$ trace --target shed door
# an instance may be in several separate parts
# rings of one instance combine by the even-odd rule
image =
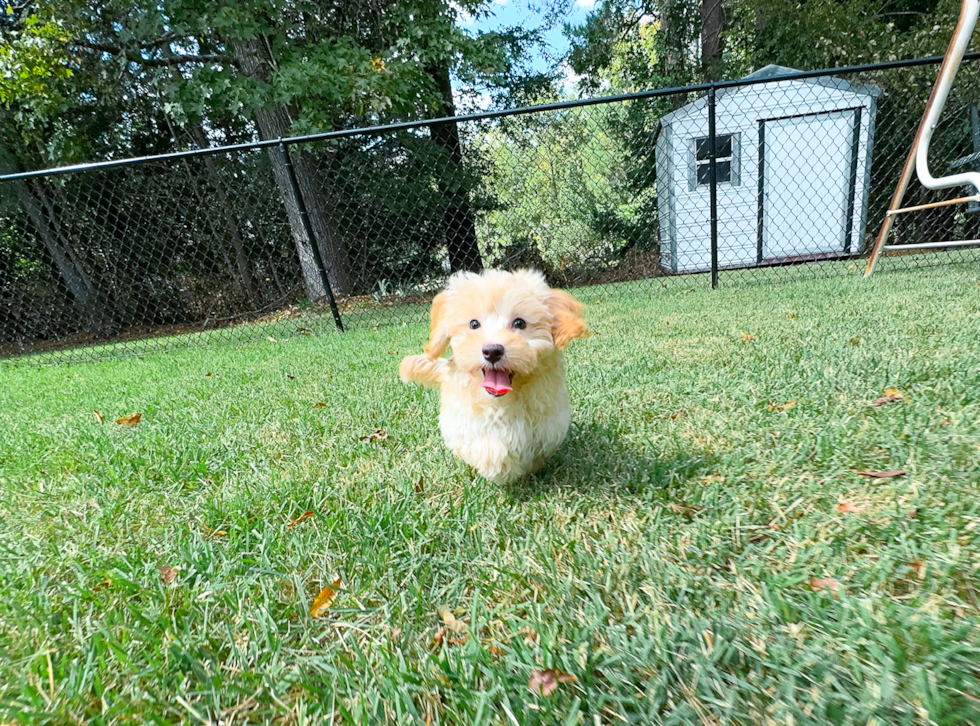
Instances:
[[[760,220],[759,261],[817,254],[849,251],[856,173],[856,127],[859,123],[858,108],[839,111],[760,121]]]

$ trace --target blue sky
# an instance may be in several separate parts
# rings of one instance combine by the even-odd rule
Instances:
[[[477,19],[463,15],[461,23],[464,28],[476,31],[494,30],[504,27],[522,26],[528,28],[539,28],[542,23],[542,14],[539,9],[544,0],[492,0],[490,17]],[[598,0],[574,0],[564,21],[576,24],[581,23],[596,4]],[[545,35],[548,51],[552,55],[559,55],[568,49],[568,42],[562,35],[561,21]],[[541,54],[536,54],[533,63],[536,70],[545,70],[549,64]]]

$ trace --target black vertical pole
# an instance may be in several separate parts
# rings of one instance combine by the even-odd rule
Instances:
[[[310,245],[311,253],[319,276],[326,293],[331,311],[336,325],[339,331],[344,332],[344,327],[328,277],[316,237],[309,219],[307,208],[296,178],[294,168],[286,145],[280,137],[279,142],[280,152],[283,158],[292,193],[295,200],[304,230]]]
[[[708,124],[709,181],[711,277],[710,284],[711,289],[718,288],[718,226],[717,201],[717,161],[715,108],[716,104],[716,89],[713,83],[709,86],[707,98]]]

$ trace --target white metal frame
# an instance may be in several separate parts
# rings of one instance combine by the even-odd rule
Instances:
[[[966,240],[900,245],[886,245],[893,220],[896,215],[925,209],[969,202],[980,202],[980,172],[965,172],[937,178],[930,173],[928,163],[928,152],[932,136],[949,95],[950,91],[980,14],[980,0],[963,0],[959,18],[923,116],[877,239],[870,255],[865,273],[866,278],[873,273],[879,258],[885,250],[894,249],[906,250],[961,247],[980,245],[980,240]],[[935,190],[964,185],[972,186],[975,193],[965,197],[909,207],[900,206],[909,182],[913,166],[921,184],[926,188]]]

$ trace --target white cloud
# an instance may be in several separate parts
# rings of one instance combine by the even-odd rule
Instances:
[[[575,0],[575,8],[579,10],[589,11],[593,10],[596,4],[597,0]]]

